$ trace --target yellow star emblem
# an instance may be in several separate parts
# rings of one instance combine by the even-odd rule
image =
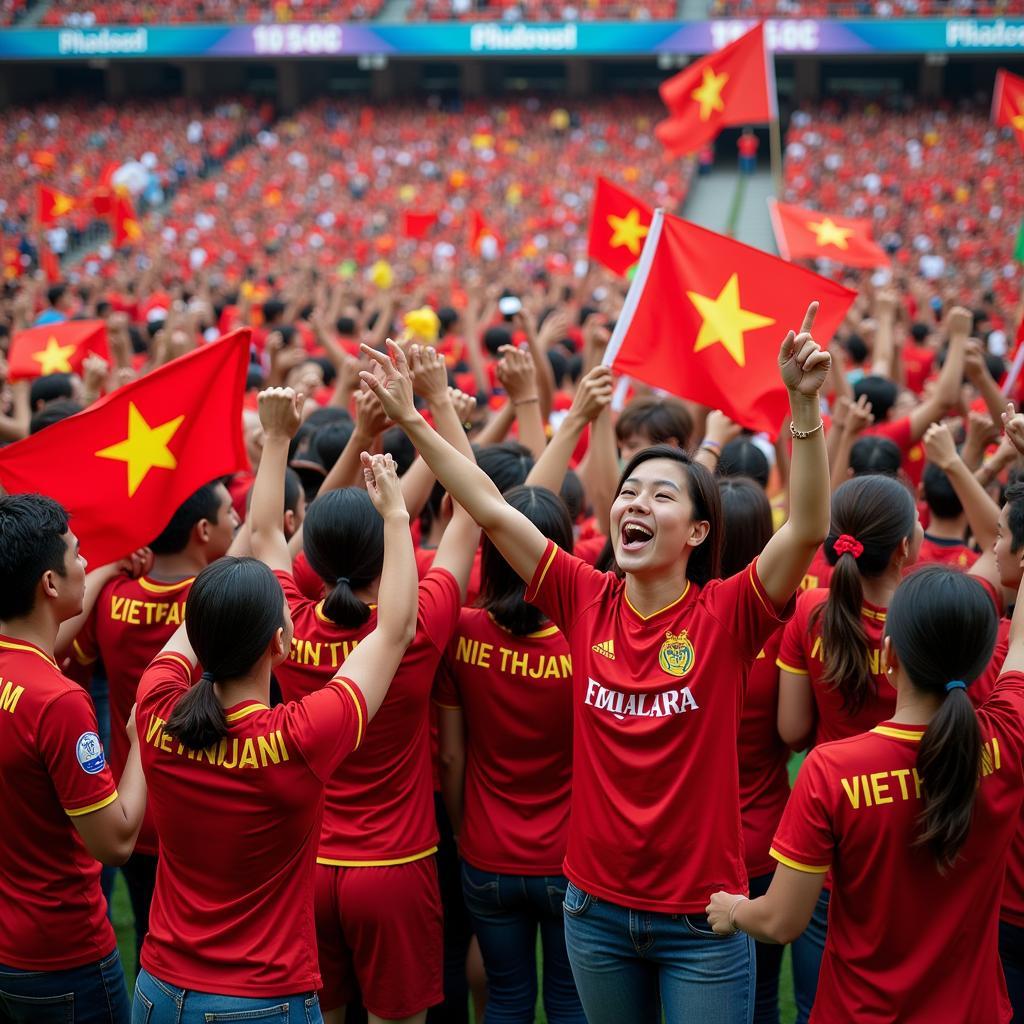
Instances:
[[[1018,113],[1010,118],[1010,122],[1013,128],[1019,132],[1024,132],[1024,99],[1018,100]]]
[[[122,224],[122,229],[126,237],[131,240],[136,240],[140,238],[142,234],[138,221],[132,218],[126,218]]]
[[[74,344],[65,346],[61,346],[55,336],[49,336],[45,349],[31,354],[32,358],[40,363],[40,375],[44,376],[56,373],[72,373],[72,367],[68,358],[75,353],[76,348]]]
[[[623,246],[627,247],[632,255],[639,255],[641,248],[641,240],[647,235],[649,230],[648,226],[641,224],[639,220],[639,212],[638,208],[632,208],[625,217],[619,217],[615,215],[607,215],[607,221],[613,232],[609,245],[613,248]]]
[[[701,85],[692,91],[691,97],[700,104],[700,117],[702,121],[708,121],[714,111],[720,112],[724,110],[724,102],[721,96],[722,90],[729,79],[729,75],[723,72],[717,76],[713,68],[704,68]]]
[[[51,216],[62,216],[74,208],[74,202],[71,197],[63,193],[57,192],[54,197],[51,208]]]
[[[853,229],[839,227],[830,217],[825,217],[819,222],[808,222],[806,227],[816,234],[816,244],[821,247],[828,245],[834,245],[839,248],[845,250],[849,248],[848,237],[855,233]]]
[[[717,297],[713,298],[688,290],[687,296],[696,308],[703,321],[693,351],[698,352],[716,343],[721,343],[740,367],[745,366],[745,354],[743,337],[745,332],[772,325],[776,322],[774,319],[742,308],[740,302],[738,274],[734,273],[728,280]]]
[[[133,403],[129,403],[128,437],[120,442],[95,452],[98,457],[126,462],[128,469],[128,497],[133,496],[151,469],[155,468],[175,469],[177,465],[176,459],[167,446],[185,417],[181,415],[156,427],[151,427]]]

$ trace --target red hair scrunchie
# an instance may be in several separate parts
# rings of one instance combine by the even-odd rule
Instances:
[[[856,560],[863,552],[864,548],[863,544],[850,535],[843,534],[838,537],[834,543],[834,550],[837,557],[847,553],[851,553]]]

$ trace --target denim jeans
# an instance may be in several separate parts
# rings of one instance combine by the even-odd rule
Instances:
[[[130,1024],[214,1024],[243,1021],[261,1024],[323,1024],[316,992],[311,992],[299,995],[250,998],[212,994],[178,988],[161,981],[143,969],[137,978]]]
[[[129,1001],[119,954],[116,948],[99,962],[68,970],[44,972],[24,971],[0,964],[0,1020],[5,1024],[129,1024]]]
[[[1024,929],[1000,920],[999,925],[999,952],[1003,967],[1008,992],[1013,1011],[1013,1021],[1024,1022]]]
[[[794,992],[797,1009],[796,1024],[807,1024],[814,1003],[827,935],[827,925],[830,891],[823,889],[808,925],[804,932],[792,945]]]
[[[755,942],[756,970],[756,985],[753,1024],[779,1024],[780,1019],[779,1002],[779,980],[784,949],[783,945]],[[772,873],[749,879],[750,898],[755,899],[766,893],[773,877]]]
[[[753,941],[743,933],[720,937],[712,931],[704,914],[667,914],[630,909],[595,897],[569,882],[564,903],[566,943],[573,972],[589,1024],[660,1024],[662,1011],[671,1024],[750,1024],[754,1006],[755,968]]]
[[[543,1001],[549,1024],[587,1024],[566,954],[562,907],[567,883],[565,877],[519,876],[486,872],[464,863],[462,870],[463,891],[480,945],[488,982],[488,999],[485,1014],[485,1024],[533,1024],[538,987],[535,951],[539,926],[543,953]]]

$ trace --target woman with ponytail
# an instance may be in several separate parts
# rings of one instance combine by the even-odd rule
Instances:
[[[142,762],[161,851],[150,918],[133,1005],[134,1024],[161,1024],[172,1021],[247,1019],[322,1021],[316,993],[320,986],[313,914],[314,857],[320,836],[324,785],[344,759],[360,748],[415,630],[415,561],[400,484],[391,457],[362,455],[368,493],[384,524],[385,550],[380,589],[384,605],[373,629],[337,667],[328,684],[296,703],[269,708],[271,671],[281,666],[292,644],[293,626],[281,586],[267,566],[252,558],[222,558],[202,571],[192,584],[182,625],[145,672],[139,685],[136,715]],[[203,672],[193,686],[199,662]]]
[[[1012,1016],[998,954],[998,924],[1006,854],[1019,819],[1024,786],[1024,591],[1018,596],[1006,661],[994,692],[975,712],[967,691],[990,659],[997,631],[996,611],[986,591],[962,572],[938,566],[919,569],[899,585],[888,608],[884,644],[885,670],[898,695],[892,718],[861,735],[816,747],[804,763],[771,849],[779,865],[767,895],[752,901],[740,894],[715,892],[707,909],[715,931],[726,936],[738,930],[768,942],[791,942],[807,924],[828,871],[833,883],[828,938],[811,1022],[858,1021],[977,1024],[1004,1024]]]
[[[443,998],[443,934],[435,854],[438,847],[429,740],[430,697],[436,669],[457,622],[480,533],[467,514],[457,508],[441,540],[432,569],[409,589],[417,607],[416,629],[368,739],[327,782],[322,829],[316,852],[315,899],[318,952],[323,985],[320,995],[325,1021],[340,1022],[357,986],[371,1021],[417,1019]],[[259,396],[259,413],[266,438],[253,492],[250,520],[253,554],[274,571],[287,600],[295,631],[285,660],[274,670],[285,700],[296,700],[327,687],[341,663],[373,633],[380,614],[381,565],[386,528],[365,490],[352,488],[330,492],[313,500],[306,513],[303,541],[310,565],[325,581],[328,595],[320,602],[308,599],[297,589],[280,515],[288,446],[299,425],[301,401],[290,389],[270,389]],[[439,400],[431,405],[436,424],[471,450],[448,394],[443,359],[437,358]]]

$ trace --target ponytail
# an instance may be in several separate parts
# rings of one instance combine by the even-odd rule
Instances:
[[[820,618],[825,681],[841,694],[844,714],[855,715],[863,709],[874,688],[874,681],[870,666],[870,647],[861,617],[863,598],[862,578],[853,553],[848,550],[837,558],[830,582],[829,596],[825,603],[815,610],[816,616]]]
[[[352,581],[347,577],[339,577],[324,600],[322,608],[323,614],[335,624],[345,628],[356,628],[366,623],[370,616],[371,608],[355,595],[352,588]]]
[[[165,728],[167,733],[190,750],[205,749],[227,736],[228,726],[224,710],[214,691],[214,679],[211,673],[205,671],[201,678],[178,702]]]
[[[929,849],[941,873],[952,867],[969,835],[982,760],[982,739],[978,721],[965,687],[983,671],[991,658],[997,631],[997,617],[990,598],[977,582],[959,571],[937,566],[921,568],[906,578],[897,589],[889,609],[885,631],[912,687],[942,700],[921,739],[915,767],[920,778],[924,808],[918,818],[919,834],[915,844]]]

